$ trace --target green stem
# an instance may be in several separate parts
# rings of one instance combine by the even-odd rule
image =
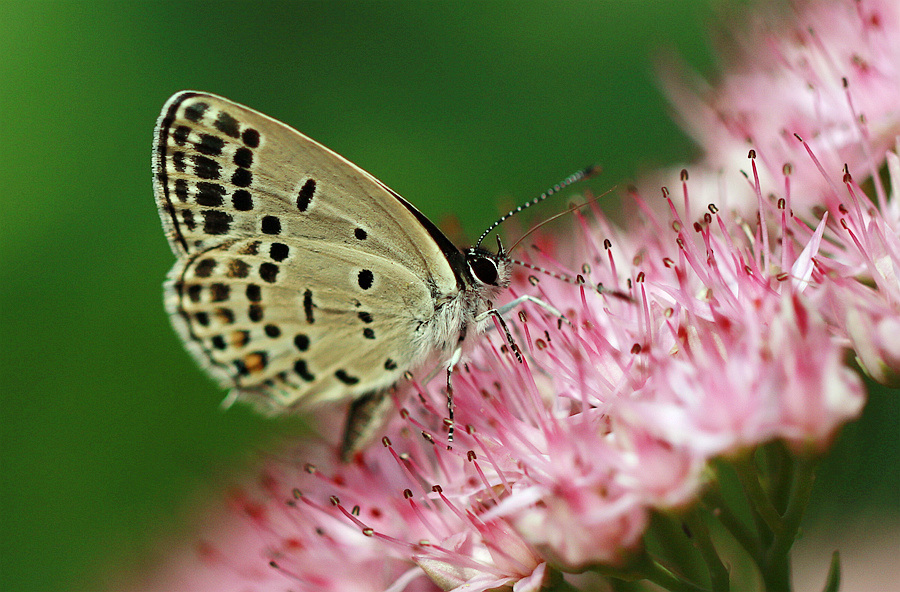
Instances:
[[[783,527],[778,535],[772,548],[778,551],[788,551],[792,545],[798,531],[803,514],[808,504],[815,481],[815,470],[818,463],[816,459],[802,458],[798,460],[790,498],[782,521]]]
[[[608,566],[594,566],[593,571],[604,576],[626,582],[634,582],[640,580],[647,580],[654,583],[671,592],[711,592],[705,588],[696,585],[684,579],[660,563],[645,552],[629,564],[628,568],[623,570]]]
[[[764,445],[763,449],[766,459],[767,472],[769,476],[769,484],[770,498],[779,515],[783,515],[786,511],[790,495],[790,490],[793,479],[793,471],[794,465],[792,456],[782,441],[775,441]]]
[[[759,481],[758,470],[751,456],[750,458],[739,460],[734,463],[738,476],[754,512],[761,520],[769,532],[777,536],[782,529],[781,517],[771,502]]]
[[[715,547],[701,510],[698,506],[685,515],[685,519],[693,534],[693,540],[705,562],[708,570],[711,585],[713,592],[730,592],[730,576]]]
[[[815,480],[815,468],[818,462],[808,457],[802,457],[795,462],[794,476],[787,508],[781,522],[781,528],[775,532],[775,537],[766,554],[766,560],[767,570],[763,575],[770,590],[790,590],[790,561],[789,552],[795,540],[803,514],[807,506]]]
[[[642,566],[646,579],[671,592],[710,592],[710,591],[694,584],[683,579],[660,563],[648,557]]]
[[[691,581],[697,581],[705,572],[701,555],[688,532],[688,528],[683,519],[683,514],[673,513],[654,513],[651,518],[650,526],[644,536],[645,547],[650,555],[666,565],[673,571],[680,574],[682,578]]]
[[[704,494],[703,502],[712,515],[716,517],[723,526],[761,569],[763,557],[762,545],[759,540],[745,523],[735,514],[722,497],[720,491],[712,488]]]
[[[596,565],[590,569],[596,573],[603,576],[624,582],[634,582],[640,580],[646,579],[646,574],[644,573],[645,565],[651,561],[644,552],[644,556],[637,558],[629,564],[627,568],[618,568],[606,565]]]

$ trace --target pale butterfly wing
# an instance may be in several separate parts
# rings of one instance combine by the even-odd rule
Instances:
[[[417,341],[417,330],[433,318],[440,300],[452,299],[465,287],[448,259],[463,255],[419,212],[362,169],[282,123],[223,98],[203,93],[181,92],[167,102],[155,130],[154,185],[157,203],[171,245],[178,258],[166,284],[166,304],[174,324],[191,352],[226,388],[273,409],[358,396],[385,388],[397,381],[401,373],[422,359],[431,343]]]

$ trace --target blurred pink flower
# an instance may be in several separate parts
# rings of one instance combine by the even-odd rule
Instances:
[[[746,213],[756,207],[755,196],[737,174],[739,164],[751,147],[761,155],[763,182],[778,180],[784,163],[795,164],[794,185],[807,189],[796,194],[791,207],[837,206],[838,196],[830,191],[828,179],[813,167],[797,166],[802,158],[794,134],[807,140],[829,175],[837,175],[845,163],[863,177],[875,175],[885,151],[893,146],[900,131],[900,107],[896,101],[900,88],[900,5],[894,0],[796,0],[785,10],[757,11],[728,26],[730,49],[723,57],[728,71],[713,86],[687,75],[684,68],[667,68],[663,80],[685,129],[704,150],[703,162],[691,167],[694,179],[708,178],[703,203],[714,201],[721,207],[735,207]]]
[[[204,515],[194,540],[178,549],[168,549],[165,567],[135,586],[134,590],[264,592],[298,588],[304,590],[382,592],[401,582],[409,585],[402,589],[419,592],[438,590],[417,572],[413,578],[407,573],[412,566],[409,560],[393,558],[381,542],[365,535],[325,500],[323,505],[307,504],[300,488],[327,489],[333,496],[344,492],[341,482],[346,478],[353,482],[353,492],[365,491],[365,505],[359,515],[371,524],[389,529],[403,529],[404,521],[410,511],[393,492],[385,491],[391,484],[390,467],[368,467],[372,469],[389,469],[376,478],[372,471],[356,466],[340,466],[331,477],[326,477],[311,465],[302,466],[286,461],[270,460],[258,473],[256,477],[229,491],[221,503],[216,504]],[[304,447],[304,458],[330,453],[323,448],[313,445]],[[411,538],[419,532],[403,531]]]

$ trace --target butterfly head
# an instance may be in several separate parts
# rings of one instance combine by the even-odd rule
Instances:
[[[473,247],[466,249],[464,253],[468,278],[473,288],[487,298],[491,298],[507,287],[510,281],[512,263],[498,236],[498,253],[493,253],[481,247]]]

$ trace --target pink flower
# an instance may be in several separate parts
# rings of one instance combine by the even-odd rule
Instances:
[[[284,585],[317,590],[487,590],[540,590],[554,573],[578,571],[597,565],[625,568],[643,552],[643,538],[653,512],[681,511],[697,503],[708,463],[781,438],[802,449],[826,447],[838,426],[857,415],[863,400],[859,379],[841,364],[843,341],[834,337],[807,297],[826,276],[814,273],[824,223],[798,243],[782,228],[782,242],[761,240],[767,228],[748,235],[744,222],[708,212],[696,225],[684,222],[672,207],[669,225],[649,213],[646,222],[626,232],[614,229],[598,211],[596,223],[579,216],[579,239],[555,251],[576,265],[564,266],[547,250],[533,251],[532,264],[584,277],[574,285],[547,278],[516,276],[510,296],[529,291],[564,311],[566,322],[531,304],[523,308],[513,325],[526,362],[518,363],[497,331],[485,335],[454,381],[458,435],[448,451],[441,389],[410,383],[396,395],[402,410],[385,431],[384,446],[373,446],[349,465],[340,465],[336,447],[306,445],[280,457],[304,459],[306,466],[285,460],[272,460],[260,484],[233,497],[231,518],[198,546],[197,569],[173,569],[157,589],[204,590],[233,578],[234,591]],[[792,274],[766,272],[784,265]],[[242,544],[226,543],[236,535]]]
[[[233,490],[206,515],[204,523],[191,544],[171,554],[164,569],[136,586],[138,590],[250,592],[277,591],[294,588],[307,590],[381,592],[400,582],[408,583],[407,591],[430,591],[437,590],[416,571],[415,579],[406,574],[413,567],[408,558],[396,558],[385,552],[385,546],[350,523],[326,498],[318,503],[308,503],[300,487],[316,490],[328,489],[333,496],[343,492],[342,479],[353,481],[353,490],[366,491],[365,504],[359,511],[360,518],[385,529],[403,530],[410,511],[400,502],[401,498],[384,490],[391,484],[390,467],[367,467],[389,471],[374,479],[373,473],[357,466],[337,467],[331,476],[325,476],[311,465],[303,466],[284,461],[269,460],[256,478]],[[303,448],[306,459],[316,454],[325,459],[331,452],[308,446]],[[423,533],[415,531],[404,531],[411,539]]]
[[[900,216],[897,201],[876,182],[870,199],[848,173],[858,167],[863,175],[875,173],[887,161],[895,187],[900,177],[900,159],[885,144],[900,128],[898,54],[898,7],[891,2],[802,3],[795,23],[754,27],[753,57],[737,58],[738,71],[726,75],[699,112],[686,100],[683,113],[709,152],[699,174],[665,181],[674,191],[631,194],[636,213],[625,228],[616,228],[594,204],[592,217],[577,212],[568,241],[542,236],[521,256],[531,268],[518,271],[508,295],[532,294],[563,312],[565,320],[527,303],[508,320],[524,360],[519,363],[499,330],[486,333],[453,378],[456,438],[448,442],[444,381],[404,381],[395,393],[396,413],[377,442],[344,466],[334,445],[301,443],[267,462],[262,478],[238,490],[209,530],[198,535],[193,547],[142,589],[249,591],[278,590],[538,591],[561,579],[577,589],[576,571],[593,570],[613,576],[644,577],[664,587],[685,576],[660,567],[644,542],[654,523],[692,524],[689,546],[708,550],[699,508],[718,515],[702,494],[716,489],[716,466],[733,459],[742,462],[745,487],[754,452],[784,442],[799,466],[828,447],[840,427],[860,414],[865,398],[860,377],[844,364],[849,350],[875,378],[888,383],[900,375]],[[745,545],[750,549],[770,543],[786,554],[800,518],[773,507],[760,510],[772,537]],[[797,469],[787,487],[801,508],[811,474]],[[717,177],[744,167],[749,171],[736,194]],[[759,477],[754,505],[766,494]],[[704,554],[714,578],[716,563]]]
[[[896,191],[900,178],[900,159],[895,152],[886,152],[886,159],[894,193],[889,201],[882,193],[874,203],[856,183],[849,173],[844,175],[846,198],[836,212],[837,221],[830,229],[830,257],[819,262],[821,273],[827,275],[830,280],[822,294],[823,308],[850,343],[859,363],[872,378],[883,384],[900,385],[900,341],[897,337],[900,326],[900,211]]]
[[[891,147],[900,131],[900,110],[895,99],[900,91],[900,5],[893,0],[825,1],[801,0],[793,3],[795,12],[790,20],[774,14],[756,13],[738,27],[749,28],[735,37],[736,49],[729,58],[729,72],[712,88],[696,82],[690,87],[672,75],[665,76],[667,87],[686,129],[707,153],[702,167],[691,167],[694,178],[722,176],[729,197],[716,200],[721,207],[739,207],[744,211],[757,205],[752,192],[735,176],[736,166],[751,148],[758,150],[763,164],[764,182],[777,179],[785,163],[795,164],[794,184],[810,189],[794,196],[792,207],[833,206],[838,198],[829,192],[829,181],[813,167],[800,167],[795,133],[807,140],[829,175],[837,175],[845,163],[864,177],[874,174],[885,151]]]

